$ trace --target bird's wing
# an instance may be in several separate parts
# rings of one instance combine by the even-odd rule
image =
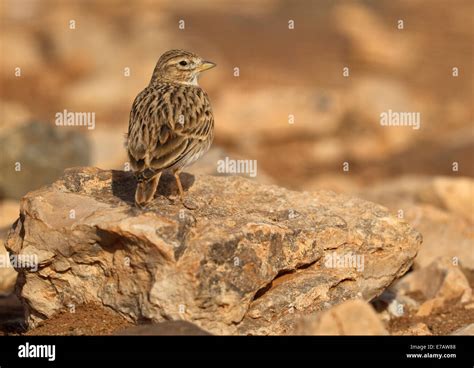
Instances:
[[[208,97],[200,88],[191,86],[180,86],[164,84],[146,88],[135,100],[131,112],[127,146],[130,158],[135,169],[140,171],[149,168],[159,171],[164,169],[184,166],[188,160],[200,151],[212,139],[213,117]]]

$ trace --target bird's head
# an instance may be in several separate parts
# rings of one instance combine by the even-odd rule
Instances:
[[[151,83],[155,81],[160,80],[193,85],[197,85],[197,80],[200,73],[216,66],[214,62],[207,61],[195,54],[184,50],[170,50],[163,54],[158,61],[152,76]]]

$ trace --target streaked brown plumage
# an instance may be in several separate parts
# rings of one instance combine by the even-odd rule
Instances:
[[[149,84],[135,99],[131,110],[126,145],[129,159],[136,176],[138,183],[135,195],[135,201],[139,207],[152,200],[157,187],[160,175],[163,170],[169,170],[174,173],[182,202],[184,198],[183,190],[179,178],[179,173],[182,169],[202,156],[209,148],[213,139],[214,121],[210,103],[207,94],[197,85],[197,79],[200,72],[212,68],[215,64],[205,61],[195,54],[182,50],[172,50],[163,54],[158,61]]]

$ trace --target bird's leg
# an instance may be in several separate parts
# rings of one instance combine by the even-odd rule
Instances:
[[[178,188],[181,202],[184,203],[184,193],[182,185],[180,180],[179,173],[180,175],[179,171],[175,171],[177,172],[174,172],[174,175]]]
[[[183,206],[188,209],[190,210],[194,210],[198,208],[193,204],[194,205],[191,205],[185,202],[184,193],[184,192],[180,179],[179,175],[180,173],[181,172],[177,171],[175,172],[174,173],[174,177],[175,177],[179,192],[180,200]]]

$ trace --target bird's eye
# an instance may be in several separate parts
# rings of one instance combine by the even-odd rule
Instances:
[[[188,63],[184,60],[183,60],[178,63],[182,66],[186,66],[187,64]]]

